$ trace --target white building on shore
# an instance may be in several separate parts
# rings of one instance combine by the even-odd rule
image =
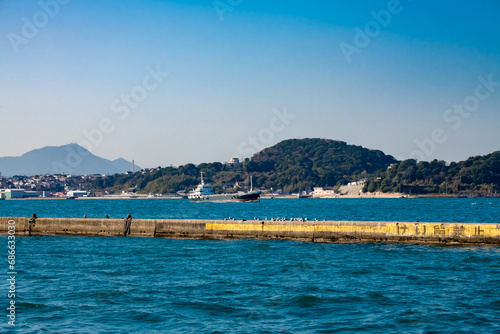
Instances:
[[[87,191],[75,190],[71,190],[73,191],[68,191],[67,194],[68,197],[86,197],[88,195]]]
[[[1,189],[0,192],[1,193],[0,197],[2,198],[9,199],[13,199],[30,198],[39,197],[39,194],[35,191],[27,191],[24,189]]]
[[[316,187],[314,187],[313,190],[313,198],[322,198],[335,197],[335,190],[330,188]]]

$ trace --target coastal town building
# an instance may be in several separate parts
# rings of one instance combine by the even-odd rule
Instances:
[[[363,185],[370,180],[369,178],[366,178],[356,181],[348,183],[348,186],[354,186]]]
[[[65,194],[72,191],[82,191],[82,193],[76,193],[78,197],[88,195],[88,192],[80,189],[86,189],[93,180],[103,177],[99,174],[77,176],[54,174],[55,175],[45,174],[43,175],[22,176],[4,177],[0,177],[0,196],[6,199],[38,197],[51,197],[52,195],[57,196],[56,194]]]
[[[68,197],[85,197],[89,194],[88,193],[87,191],[77,190],[71,190],[73,191],[68,191],[67,194]]]
[[[25,190],[26,189],[7,189],[6,188],[5,193],[7,199],[24,198]]]
[[[315,187],[314,186],[312,197],[315,198],[322,198],[335,197],[335,190],[331,188]]]
[[[27,191],[24,189],[0,189],[0,194],[1,192],[0,198],[11,199],[29,198],[32,197],[39,197],[38,193],[34,191]]]
[[[227,163],[228,168],[233,169],[239,169],[241,164],[238,157],[231,157]]]

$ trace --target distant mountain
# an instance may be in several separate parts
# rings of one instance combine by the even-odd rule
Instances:
[[[24,175],[53,174],[70,174],[74,175],[95,174],[107,174],[124,173],[132,169],[132,163],[121,158],[112,161],[97,156],[77,144],[70,144],[61,146],[48,146],[40,149],[36,149],[28,152],[19,157],[6,157],[0,158],[0,171],[2,176]],[[136,171],[142,168],[136,165]]]

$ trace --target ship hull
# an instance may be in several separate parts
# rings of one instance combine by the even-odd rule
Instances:
[[[261,193],[260,191],[255,191],[246,193],[229,194],[201,195],[194,195],[188,197],[193,202],[254,202],[258,201]]]

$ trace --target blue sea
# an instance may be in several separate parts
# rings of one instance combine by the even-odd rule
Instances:
[[[8,325],[7,308],[9,304],[7,274],[7,237],[0,237],[5,257],[1,290],[4,312],[0,330],[24,333],[361,333],[500,333],[500,246],[444,246],[379,243],[351,244],[326,244],[279,241],[238,240],[229,241],[174,240],[155,238],[41,236],[16,238],[16,327]],[[22,200],[0,201],[0,216],[20,216],[59,217],[120,218],[130,214],[135,218],[225,218],[306,217],[310,219],[345,220],[461,222],[500,223],[500,199],[496,198],[460,199],[269,199],[256,203],[191,203],[186,200],[149,199],[109,200]]]

